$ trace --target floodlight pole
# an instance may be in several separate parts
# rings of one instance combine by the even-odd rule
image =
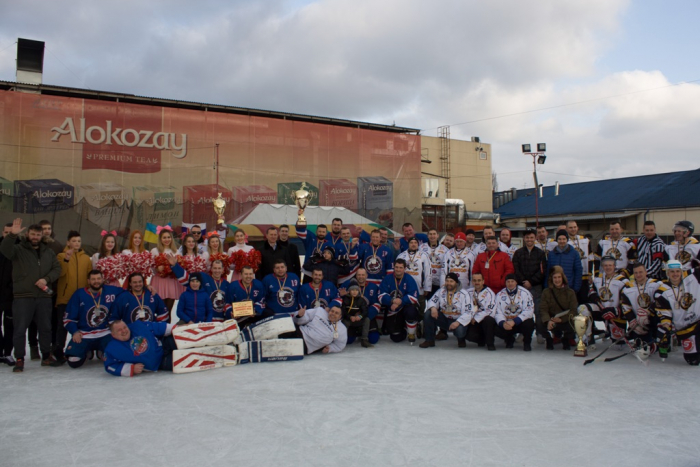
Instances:
[[[537,158],[540,156],[544,156],[546,152],[523,152],[524,154],[532,156],[533,160],[533,178],[535,186],[535,205],[536,223],[536,227],[539,227],[538,200],[539,196],[539,186],[537,174]]]

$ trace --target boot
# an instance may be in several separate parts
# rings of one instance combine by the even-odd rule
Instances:
[[[490,351],[494,351],[496,350],[496,346],[492,344],[488,344],[487,348],[489,352]]]
[[[24,359],[22,358],[19,359],[18,358],[14,367],[13,370],[14,373],[19,373],[23,372],[24,366]]]
[[[532,350],[531,345],[529,342],[528,343],[524,343],[523,350],[527,352],[528,352]]]
[[[60,367],[65,361],[66,360],[60,361],[55,358],[50,354],[46,354],[42,360],[41,362],[41,366]]]
[[[420,348],[424,348],[435,347],[435,342],[433,341],[428,341],[426,340],[419,345]]]
[[[562,339],[562,346],[563,350],[567,351],[571,349],[570,342],[569,344],[569,339],[565,338],[566,339]]]
[[[546,349],[549,350],[553,350],[554,348],[553,340],[552,337],[546,337]]]
[[[435,338],[435,339],[441,341],[449,339],[447,333],[442,330],[440,330],[437,334]]]
[[[514,339],[513,337],[510,337],[506,338],[506,348],[508,349],[512,349],[514,346]]]
[[[461,348],[466,348],[466,340],[464,339],[458,339],[458,347]]]
[[[30,359],[33,361],[37,361],[41,359],[40,356],[38,348],[38,346],[31,346],[30,349]]]
[[[362,338],[361,341],[361,346],[364,348],[373,348],[374,346],[375,345],[371,344],[367,338]]]

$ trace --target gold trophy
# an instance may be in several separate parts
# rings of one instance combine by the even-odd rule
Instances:
[[[585,357],[588,355],[586,346],[583,342],[583,338],[586,333],[590,321],[589,317],[579,314],[572,319],[574,330],[578,338],[578,344],[574,353],[574,356],[581,357]]]
[[[212,201],[213,206],[214,210],[217,215],[217,230],[225,230],[225,225],[224,227],[225,222],[224,213],[226,206],[226,201],[222,198],[222,193],[218,193],[218,197]]]
[[[312,197],[311,193],[305,189],[306,187],[306,183],[302,182],[300,189],[293,192],[292,193],[296,205],[302,212],[298,216],[297,225],[306,226],[307,222],[303,212],[308,205]]]

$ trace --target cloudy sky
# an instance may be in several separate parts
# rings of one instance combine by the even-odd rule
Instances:
[[[46,41],[44,83],[342,118],[420,128],[425,135],[437,136],[437,126],[450,125],[453,139],[476,136],[493,145],[493,162],[500,188],[532,186],[531,159],[520,154],[520,143],[547,142],[549,156],[539,180],[547,185],[698,168],[700,115],[700,63],[698,59],[700,3],[694,0],[644,1],[618,0],[561,0],[423,1],[419,0],[219,1],[98,1],[25,1],[0,3],[0,80],[15,81],[16,38],[20,37]]]

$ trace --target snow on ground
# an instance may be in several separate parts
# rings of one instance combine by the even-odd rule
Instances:
[[[597,362],[584,368],[582,359],[560,349],[551,352],[536,344],[530,354],[517,347],[507,351],[497,339],[498,352],[489,352],[472,344],[459,350],[453,337],[429,350],[389,342],[384,337],[375,349],[363,349],[356,343],[337,355],[313,355],[301,361],[251,364],[193,374],[149,373],[131,379],[109,376],[95,360],[80,369],[39,367],[39,362],[28,362],[24,374],[12,374],[10,367],[0,367],[0,466],[228,466],[454,466],[700,466],[698,387],[698,368],[688,366],[677,351],[663,364],[655,355],[647,368],[630,355],[612,363]],[[603,342],[593,356],[608,344]]]

